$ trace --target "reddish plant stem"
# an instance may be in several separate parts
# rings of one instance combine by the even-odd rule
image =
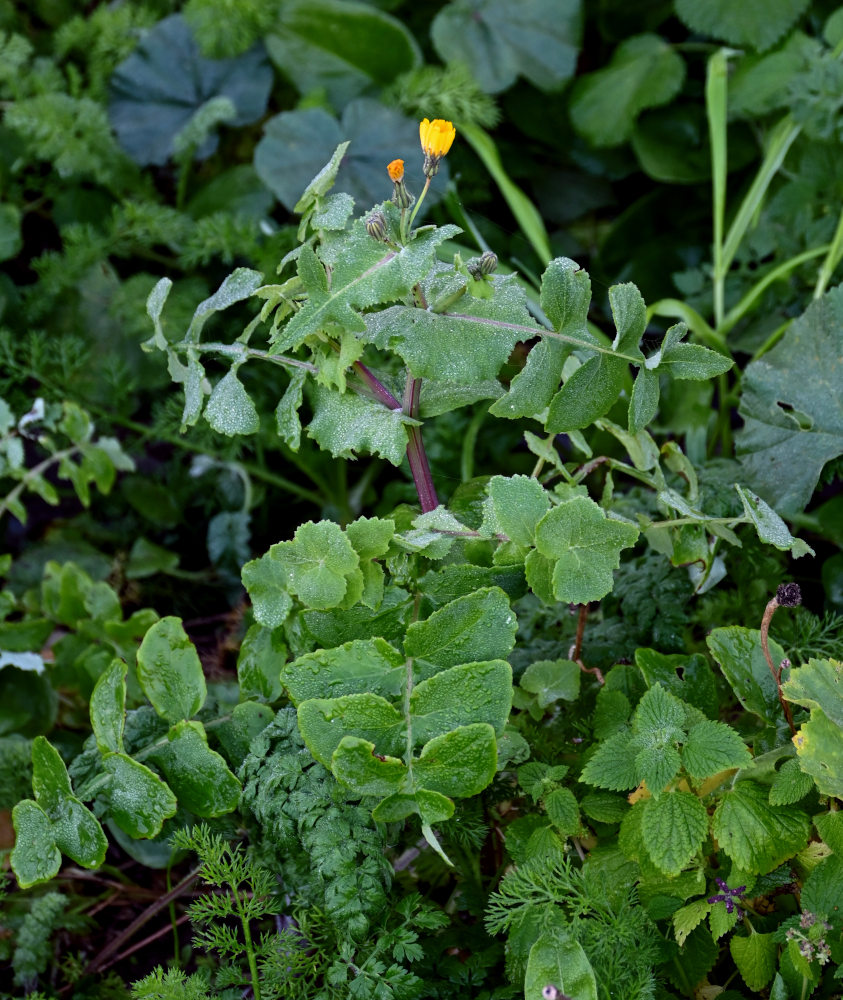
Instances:
[[[407,426],[408,436],[407,455],[423,514],[433,510],[439,505],[419,426]],[[414,378],[408,371],[405,387],[403,406],[404,413],[414,419],[418,419],[421,383],[421,379]]]
[[[581,657],[583,640],[589,605],[586,603],[579,606],[577,627],[575,641],[569,651],[569,659],[576,663],[584,673],[589,673],[594,675],[601,686],[605,683],[605,679],[600,669],[596,667],[590,668],[586,667]]]
[[[372,394],[373,398],[391,410],[402,410],[402,405],[377,378],[367,367],[358,361],[354,363],[352,367],[355,372],[361,379]]]
[[[769,631],[773,615],[777,608],[781,606],[777,597],[773,597],[768,603],[763,614],[760,630],[760,637],[762,650],[776,684],[778,697],[786,720],[793,735],[797,731],[793,721],[791,709],[783,694],[781,682],[782,664],[776,667],[773,662],[769,647]]]

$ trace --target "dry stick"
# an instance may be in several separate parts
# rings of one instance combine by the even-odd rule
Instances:
[[[582,672],[594,674],[600,685],[604,684],[605,680],[600,669],[596,667],[590,668],[586,667],[581,658],[582,646],[589,604],[586,603],[579,606],[578,619],[575,641],[569,652],[569,659],[576,663],[580,668]]]
[[[768,603],[763,614],[760,630],[761,647],[776,684],[778,696],[786,720],[793,735],[797,731],[793,722],[792,713],[789,703],[784,698],[781,683],[781,674],[784,667],[789,665],[789,661],[785,660],[777,667],[773,663],[769,648],[768,634],[773,616],[778,607],[796,607],[802,603],[801,589],[797,583],[780,584],[775,595]]]
[[[89,964],[86,971],[90,972],[94,971],[142,926],[150,920],[153,916],[181,894],[196,878],[199,874],[200,869],[198,866],[171,890],[157,899],[133,921],[113,940],[100,951]],[[167,923],[167,930],[171,930],[171,924]]]
[[[138,951],[142,949],[155,940],[172,931],[173,925],[169,923],[160,928],[156,931],[131,947],[112,958],[111,960],[99,967],[98,971],[103,972]],[[179,926],[190,920],[190,914],[186,913],[176,920],[175,925]]]

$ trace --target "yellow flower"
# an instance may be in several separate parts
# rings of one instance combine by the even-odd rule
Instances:
[[[432,177],[438,170],[440,161],[449,151],[456,135],[456,131],[452,122],[439,119],[430,121],[426,118],[420,124],[420,139],[422,148],[425,154],[424,172],[427,177]]]
[[[396,159],[387,164],[387,170],[390,178],[394,183],[402,180],[404,176],[404,161],[401,159]]]

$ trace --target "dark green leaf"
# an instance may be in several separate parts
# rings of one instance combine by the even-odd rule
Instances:
[[[183,720],[174,725],[168,735],[168,741],[163,747],[156,749],[151,758],[163,772],[180,805],[200,817],[217,817],[228,813],[236,808],[240,797],[240,785],[220,755],[209,748],[204,728],[198,721]]]
[[[169,616],[155,623],[146,634],[138,651],[137,662],[138,678],[144,691],[158,714],[172,724],[195,715],[205,702],[206,686],[201,664],[195,648],[188,637],[179,618]]]

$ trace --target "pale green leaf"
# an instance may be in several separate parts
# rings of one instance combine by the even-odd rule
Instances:
[[[120,660],[115,658],[100,676],[91,695],[90,704],[90,716],[97,745],[102,753],[123,751],[123,731],[125,720],[126,680],[127,666]]]
[[[536,549],[542,556],[555,561],[552,578],[553,592],[558,601],[581,604],[602,599],[613,588],[613,570],[619,567],[621,550],[634,544],[639,534],[638,528],[631,524],[609,519],[598,505],[586,497],[576,496],[551,510],[539,523],[536,529]],[[528,581],[530,578],[530,568],[528,563]]]
[[[241,575],[243,584],[247,591],[251,600],[255,617],[260,624],[272,630],[282,625],[292,607],[293,601],[287,589],[287,575],[284,566],[268,552],[261,557],[244,564]]]
[[[743,505],[745,515],[751,520],[761,540],[783,551],[790,551],[795,559],[806,554],[815,555],[814,550],[800,539],[794,539],[785,523],[771,507],[755,494],[736,483],[735,487]]]
[[[313,418],[307,429],[308,436],[315,440],[319,446],[336,458],[355,458],[359,455],[374,454],[386,459],[396,466],[400,465],[406,453],[407,441],[406,425],[413,422],[399,409],[391,410],[380,403],[350,392],[344,394],[316,385],[312,394]]]
[[[409,703],[414,744],[422,743],[460,727],[475,723],[485,723],[491,726],[497,735],[502,734],[509,716],[512,700],[512,669],[505,660],[492,660],[483,662],[469,663],[441,671],[413,688]]]
[[[762,933],[752,932],[748,937],[734,936],[729,941],[731,954],[743,980],[750,989],[756,992],[762,991],[772,979],[776,970],[778,951],[776,936],[772,933]]]
[[[111,816],[120,828],[134,838],[150,838],[158,835],[165,820],[175,814],[177,806],[176,796],[160,778],[144,765],[123,753],[111,753],[104,758],[103,767],[111,780],[103,795]]]
[[[137,673],[141,686],[158,714],[172,724],[195,715],[203,705],[206,697],[206,684],[201,664],[195,648],[188,637],[179,618],[168,616],[156,622],[146,633],[137,654]]]
[[[822,794],[843,798],[843,730],[840,725],[828,717],[824,711],[814,707],[808,720],[804,722],[794,740],[802,769],[813,778],[819,790]]]
[[[400,756],[406,748],[406,726],[404,717],[389,701],[375,694],[362,693],[330,699],[312,699],[302,702],[298,708],[299,727],[303,738],[313,756],[325,766],[330,768],[332,756],[344,736],[353,736],[373,743],[378,753],[388,756]]]
[[[674,912],[672,919],[676,941],[682,947],[691,931],[701,923],[710,912],[711,906],[706,899],[698,899],[687,904]]]
[[[697,344],[678,343],[662,351],[658,370],[678,380],[694,380],[699,381],[711,379],[730,370],[734,366],[734,362],[724,355]]]
[[[15,833],[15,845],[10,856],[11,866],[21,889],[26,889],[38,883],[49,881],[58,873],[61,863],[61,854],[56,845],[51,822],[42,809],[33,800],[25,799],[14,805],[12,816]]]
[[[275,410],[276,429],[283,441],[295,452],[300,448],[301,423],[298,411],[302,403],[303,389],[307,377],[305,369],[294,369],[287,387]]]
[[[548,985],[554,987],[560,995],[564,995],[574,1000],[597,1000],[597,986],[594,972],[582,947],[578,942],[563,932],[548,931],[540,935],[529,951],[524,987],[526,997],[541,999]]]
[[[494,729],[486,723],[476,723],[453,730],[430,740],[423,748],[413,767],[416,782],[422,788],[449,797],[467,797],[478,794],[492,781],[497,769],[497,755]]]
[[[524,547],[534,544],[535,529],[537,524],[550,508],[550,500],[548,494],[536,479],[523,475],[511,476],[513,477],[494,476],[489,482],[487,489],[500,529],[504,533],[514,542]]]
[[[297,705],[309,699],[327,696],[335,698],[350,694],[372,693],[386,697],[399,695],[406,677],[405,657],[381,638],[356,640],[331,649],[320,649],[297,658],[283,669],[283,681],[293,703]]]
[[[712,821],[712,832],[722,848],[738,867],[751,874],[766,874],[792,857],[805,847],[810,833],[810,821],[805,813],[792,807],[784,808],[770,806],[765,788],[751,781],[742,781],[725,793],[715,811]]]
[[[676,14],[692,31],[703,34],[742,48],[747,47],[763,52],[772,47],[788,30],[808,7],[810,0],[742,0],[737,5],[730,0],[676,0]]]
[[[777,687],[761,647],[759,631],[735,626],[714,629],[707,638],[707,644],[712,655],[717,662],[735,694],[745,708],[772,724],[783,715],[778,698]],[[769,639],[769,648],[774,664],[780,664],[785,657],[785,652],[775,640]]]
[[[442,669],[464,663],[478,662],[506,657],[513,648],[517,622],[506,595],[499,587],[483,589],[455,600],[436,611],[426,620],[415,622],[407,629],[404,651],[406,655],[415,659],[422,678],[433,674]]]
[[[232,368],[216,385],[205,407],[204,416],[212,429],[227,436],[234,436],[240,434],[254,434],[259,430],[260,424],[258,413],[254,403],[237,377],[235,368]]]
[[[579,696],[582,673],[581,668],[574,662],[566,659],[537,661],[530,664],[523,673],[519,683],[524,690],[536,695],[538,707],[543,709],[559,700],[574,701]]]
[[[621,359],[602,353],[591,358],[573,372],[551,401],[545,425],[547,432],[557,433],[584,428],[608,412],[620,395],[628,363]]]
[[[789,700],[810,709],[821,709],[830,720],[843,730],[843,663],[834,660],[810,658],[806,665],[791,670],[783,686],[784,695]]]
[[[346,595],[349,577],[359,566],[359,557],[341,528],[332,521],[305,522],[298,527],[292,540],[274,544],[269,551],[269,556],[278,562],[284,575],[287,589],[298,597],[307,608],[326,609],[339,605]]]
[[[647,108],[663,105],[672,100],[681,88],[685,75],[685,67],[681,58],[668,43],[655,34],[641,34],[625,40],[615,51],[608,66],[585,75],[576,82],[570,101],[570,114],[575,128],[595,145],[602,146],[620,145],[629,138],[638,115]]]
[[[791,758],[784,762],[781,768],[777,771],[770,787],[769,798],[771,806],[788,805],[797,802],[810,792],[814,784],[810,776],[802,770],[799,760]]]
[[[631,734],[627,729],[616,733],[601,743],[596,751],[587,762],[581,776],[583,782],[614,791],[624,791],[635,788],[639,784],[638,773],[634,758],[630,750]]]
[[[564,836],[573,836],[579,833],[580,829],[579,808],[577,801],[572,791],[568,788],[558,788],[549,793],[543,800],[543,804],[548,817],[555,828]]]
[[[255,623],[248,630],[241,643],[237,661],[237,675],[241,699],[257,699],[263,702],[271,703],[277,701],[282,692],[281,679],[281,672],[287,656],[287,650],[281,630],[268,628],[259,623]]]

